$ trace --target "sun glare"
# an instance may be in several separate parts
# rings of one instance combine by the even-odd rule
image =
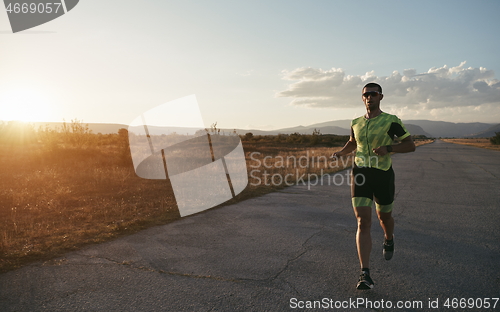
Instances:
[[[52,114],[52,110],[49,100],[41,93],[33,90],[21,89],[16,90],[11,90],[4,93],[0,93],[0,120],[7,121],[14,120],[26,122],[45,121],[50,121]]]

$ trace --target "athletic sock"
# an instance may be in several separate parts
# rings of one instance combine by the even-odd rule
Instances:
[[[369,269],[370,268],[363,268],[361,269],[362,273],[365,273],[369,275],[370,274]]]

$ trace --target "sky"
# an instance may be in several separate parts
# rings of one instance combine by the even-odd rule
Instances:
[[[12,33],[5,8],[0,8],[0,120],[59,121],[77,119],[86,123],[112,123],[129,124],[139,115],[162,104],[195,94],[205,127],[215,123],[221,128],[260,129],[269,130],[358,117],[365,113],[360,91],[367,82],[379,82],[383,88],[382,110],[397,115],[402,119],[424,119],[457,122],[500,123],[500,42],[498,38],[500,2],[496,1],[268,1],[203,1],[127,0],[83,1],[68,13],[54,20],[22,32]]]

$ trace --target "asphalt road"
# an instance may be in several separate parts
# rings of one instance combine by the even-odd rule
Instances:
[[[0,311],[288,311],[316,300],[344,311],[384,311],[395,310],[397,303],[407,306],[399,311],[454,311],[452,298],[475,298],[474,305],[493,305],[495,301],[482,298],[500,298],[500,152],[437,141],[419,148],[412,154],[398,154],[393,157],[397,195],[394,211],[396,226],[395,254],[393,260],[385,261],[382,255],[382,231],[374,217],[372,228],[374,246],[371,258],[371,272],[376,285],[372,291],[355,290],[359,268],[355,244],[356,223],[350,203],[349,185],[320,185],[312,187],[297,186],[233,205],[211,210],[110,242],[89,247],[45,263],[37,263],[0,275]],[[435,306],[437,298],[438,309],[429,309],[429,301]],[[448,297],[450,308],[444,307]],[[387,309],[390,300],[393,309]],[[500,301],[495,310],[500,310]]]

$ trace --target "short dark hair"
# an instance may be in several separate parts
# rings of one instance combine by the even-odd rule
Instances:
[[[384,92],[382,92],[382,88],[379,84],[375,83],[371,82],[373,83],[369,83],[364,86],[363,89],[366,88],[372,88],[377,87],[379,92],[382,93]]]

